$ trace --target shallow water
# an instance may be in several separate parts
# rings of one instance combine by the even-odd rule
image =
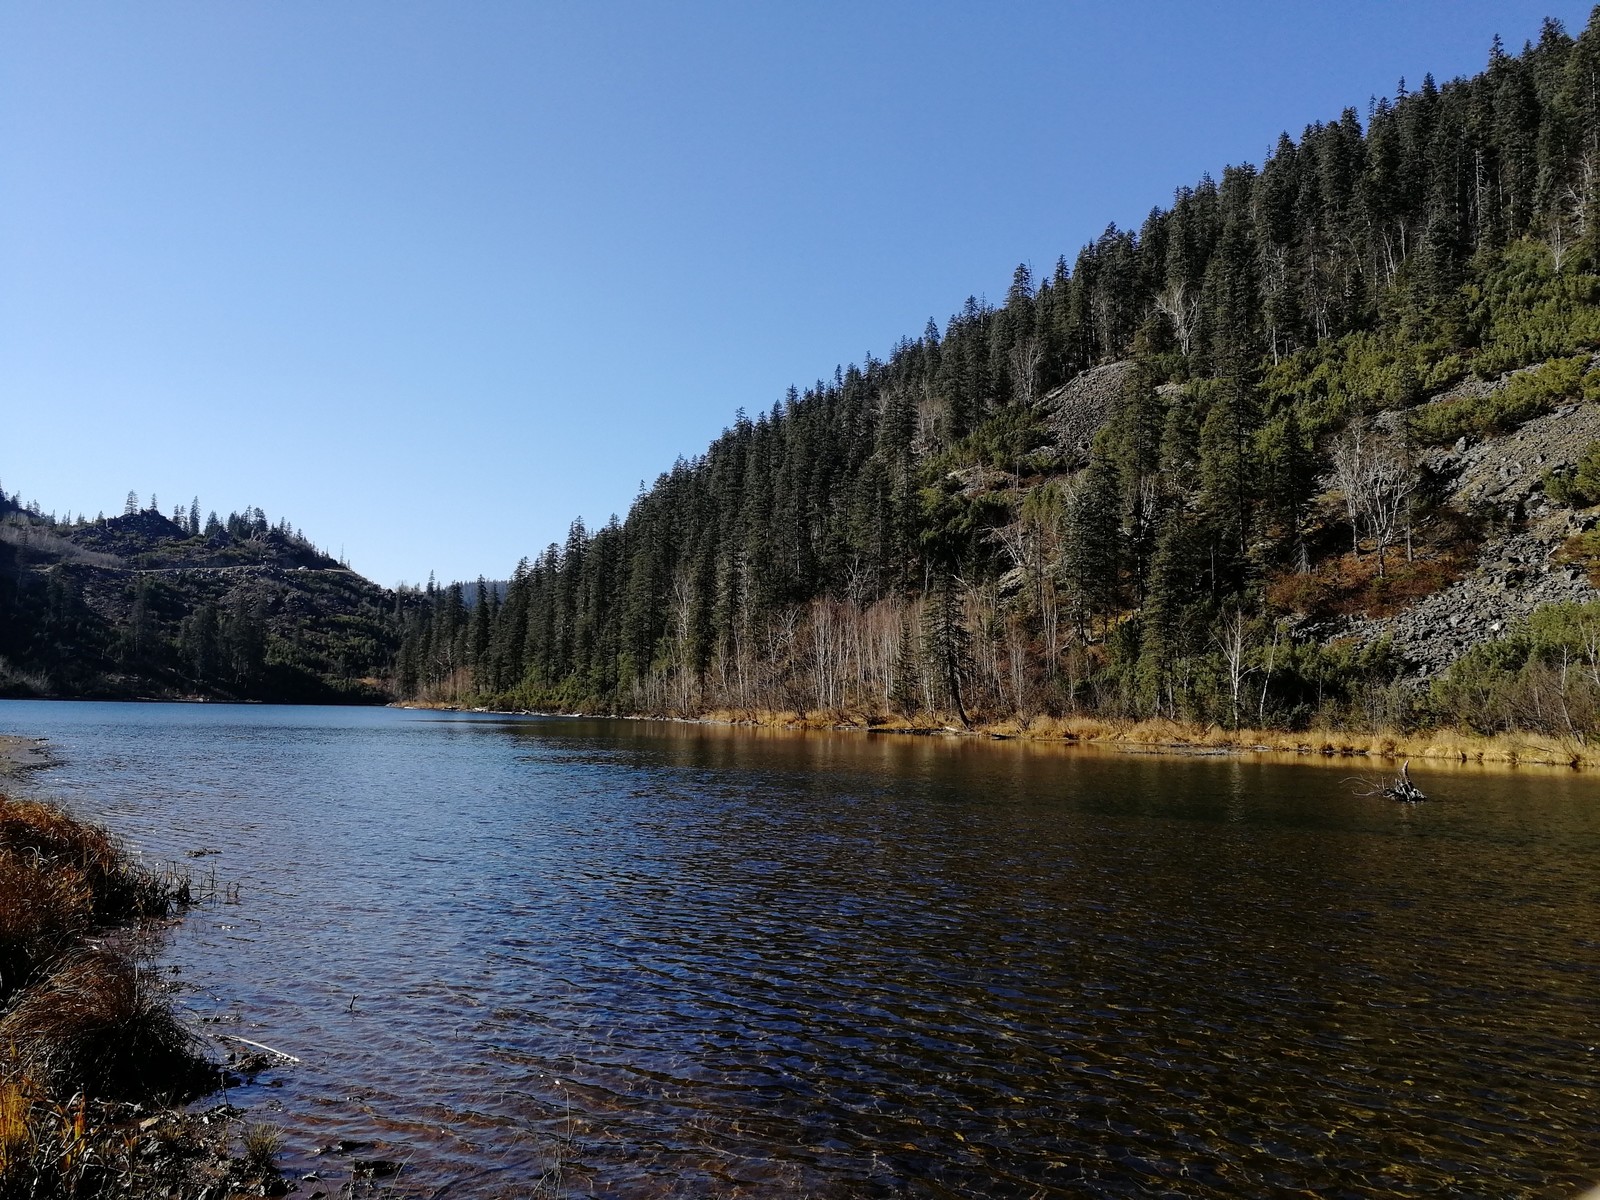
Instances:
[[[288,1166],[336,1195],[357,1156],[406,1162],[394,1185],[408,1195],[809,1196],[1565,1196],[1600,1178],[1600,779],[1546,771],[1412,770],[1435,799],[1413,808],[1355,796],[1348,766],[1128,755],[969,740],[753,732],[680,725],[347,709],[2,702],[0,731],[51,737],[66,763],[35,783],[112,826],[147,854],[239,886],[239,903],[209,903],[176,929],[160,958],[200,1027],[266,1042],[301,1058],[229,1096],[288,1130]],[[372,1144],[349,1154],[313,1152],[340,1138]]]

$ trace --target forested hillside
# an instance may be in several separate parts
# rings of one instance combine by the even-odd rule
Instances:
[[[383,591],[316,548],[285,520],[272,525],[257,507],[201,521],[198,499],[167,516],[130,493],[122,515],[57,518],[0,491],[0,695],[215,698],[370,703],[385,699],[403,597]]]
[[[459,587],[432,590],[407,613],[395,678],[401,694],[437,702],[660,713],[785,712],[965,722],[1075,713],[1271,725],[1548,721],[1558,692],[1570,726],[1600,683],[1591,628],[1585,507],[1600,499],[1600,455],[1555,435],[1514,494],[1465,482],[1494,440],[1534,419],[1600,401],[1600,236],[1600,8],[1576,40],[1552,20],[1515,55],[1495,41],[1482,74],[1436,87],[1432,78],[1280,140],[1264,166],[1234,165],[1179,190],[1135,231],[1111,227],[1040,278],[1021,265],[998,307],[971,297],[947,322],[736,421],[701,456],[678,462],[635,501],[625,521],[584,528],[519,565],[505,592],[469,606]],[[1560,588],[1525,594],[1572,601],[1536,628],[1505,619],[1464,667],[1411,656],[1396,620],[1415,605],[1476,583],[1515,537],[1532,538],[1523,583],[1558,572]]]

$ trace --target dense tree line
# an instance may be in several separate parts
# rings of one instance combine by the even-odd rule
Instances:
[[[404,695],[520,706],[663,712],[758,710],[931,714],[954,720],[1071,712],[1257,722],[1404,721],[1412,704],[1382,647],[1360,651],[1305,636],[1305,617],[1329,597],[1328,563],[1365,581],[1368,599],[1439,584],[1471,528],[1442,507],[1415,464],[1418,445],[1501,428],[1562,399],[1600,393],[1583,353],[1600,344],[1600,8],[1576,40],[1552,20],[1516,55],[1494,42],[1483,73],[1438,87],[1432,79],[1280,140],[1264,166],[1237,165],[1180,190],[1135,231],[1110,228],[1042,279],[1020,265],[999,307],[971,298],[947,323],[787,396],[752,419],[744,413],[699,457],[678,462],[637,498],[625,520],[584,527],[518,565],[505,591],[430,585],[406,611],[396,682]],[[1510,410],[1484,399],[1429,407],[1427,418],[1373,430],[1370,414],[1409,407],[1472,373],[1485,377],[1563,356],[1569,375],[1519,387]],[[1123,363],[1107,422],[1085,455],[1056,435],[1061,386],[1106,363]],[[1343,526],[1315,502],[1332,479],[1344,495]]]

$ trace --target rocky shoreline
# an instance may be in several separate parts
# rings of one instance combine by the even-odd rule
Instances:
[[[59,761],[50,748],[46,739],[17,737],[12,735],[0,735],[0,779],[15,778],[29,772],[40,770],[56,765]]]

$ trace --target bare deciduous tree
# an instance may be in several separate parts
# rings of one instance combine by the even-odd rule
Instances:
[[[1172,280],[1154,299],[1156,310],[1169,319],[1181,351],[1186,356],[1190,353],[1199,306],[1199,295],[1192,292],[1184,280]]]
[[[1378,556],[1380,578],[1385,573],[1386,553],[1402,526],[1409,523],[1411,500],[1421,480],[1403,445],[1353,424],[1333,445],[1332,457],[1335,479],[1344,494],[1352,531],[1354,553],[1359,554],[1363,529],[1373,538]]]
[[[1039,368],[1044,358],[1043,349],[1037,339],[1031,336],[1024,336],[1014,343],[1009,354],[1009,364],[1015,385],[1017,400],[1025,406],[1031,406],[1036,398],[1036,386]]]
[[[1244,681],[1252,670],[1245,665],[1248,648],[1248,620],[1241,609],[1237,608],[1225,615],[1213,639],[1223,657],[1230,697],[1233,728],[1238,729],[1240,722],[1241,693]]]

